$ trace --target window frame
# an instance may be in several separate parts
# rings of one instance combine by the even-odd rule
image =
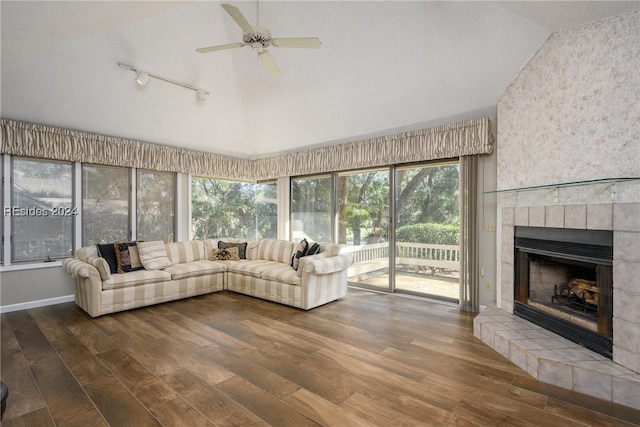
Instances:
[[[5,204],[3,208],[3,241],[2,264],[5,269],[11,266],[25,268],[42,265],[60,265],[62,260],[73,256],[77,248],[76,227],[78,214],[77,201],[75,191],[75,184],[77,177],[77,173],[74,162],[52,159],[40,158],[28,156],[11,156],[4,153],[3,164],[3,196]],[[70,174],[70,186],[69,190],[71,203],[69,209],[64,208],[57,214],[64,219],[65,215],[70,217],[69,231],[69,238],[71,245],[69,256],[59,256],[43,258],[33,258],[21,260],[17,260],[14,253],[16,240],[14,236],[16,231],[15,220],[16,216],[11,213],[7,214],[7,210],[18,206],[15,200],[14,189],[15,185],[14,166],[16,161],[20,161],[44,163],[54,163],[68,165]]]

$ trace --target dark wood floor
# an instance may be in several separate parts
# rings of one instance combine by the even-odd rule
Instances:
[[[92,319],[72,303],[2,314],[1,373],[11,392],[2,426],[166,426],[242,426],[265,425],[297,427],[311,425],[356,426],[473,425],[608,426],[639,425],[640,412],[540,383],[473,337],[472,316],[459,313],[456,308],[414,299],[350,289],[349,297],[308,312],[228,292],[218,293]]]

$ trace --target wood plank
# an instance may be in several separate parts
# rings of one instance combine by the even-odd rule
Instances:
[[[184,399],[177,397],[165,402],[161,405],[156,405],[150,410],[163,426],[176,426],[180,425],[191,426],[215,427],[215,424],[190,405],[184,400]]]
[[[180,361],[180,366],[200,377],[210,385],[215,385],[235,375],[207,354],[206,348],[196,349],[190,349],[178,341],[168,338],[164,338],[151,343],[157,348],[161,348],[163,353],[172,358]]]
[[[321,425],[307,417],[284,403],[278,399],[243,379],[236,376],[218,384],[217,388],[242,405],[271,425],[304,427],[305,426],[318,426]]]
[[[44,400],[31,373],[27,362],[14,335],[9,322],[5,315],[1,315],[0,320],[1,333],[0,350],[0,361],[1,377],[9,389],[9,395],[4,416],[5,420],[31,413],[46,407]]]
[[[68,368],[81,386],[98,380],[110,377],[110,373],[95,355],[74,336],[52,342],[52,344]]]
[[[106,421],[99,412],[96,408],[92,408],[88,410],[83,412],[76,415],[71,416],[60,421],[56,425],[59,427],[85,427],[89,426],[94,427],[109,427]]]
[[[183,369],[167,375],[163,377],[166,383],[171,385],[174,390],[178,393],[195,408],[201,412],[207,418],[214,421],[216,425],[220,427],[237,426],[266,426],[267,424],[262,420],[225,394],[203,381],[195,375]]]
[[[83,389],[55,351],[53,354],[49,353],[40,357],[29,365],[40,390],[50,412],[55,421],[57,422],[90,409],[93,407],[92,403],[88,398]]]
[[[279,399],[283,399],[301,388],[296,384],[263,367],[251,360],[246,359],[220,348],[208,348],[201,351],[231,372],[249,381],[256,386]]]
[[[157,426],[161,425],[141,403],[118,381],[114,378],[109,378],[86,385],[85,390],[100,412],[107,422],[113,426],[127,426],[136,427]]]
[[[82,344],[86,346],[93,354],[97,354],[118,348],[117,344],[91,321],[89,316],[85,313],[65,304],[50,307],[56,315],[66,326]]]
[[[46,408],[42,408],[16,417],[11,417],[5,413],[5,417],[2,423],[2,427],[32,427],[36,426],[41,427],[53,427],[56,425],[51,417],[48,410]]]
[[[301,389],[284,399],[285,403],[323,426],[340,426],[361,427],[374,425],[361,418],[354,413],[319,396],[305,389]]]
[[[118,349],[103,353],[97,356],[111,373],[142,403],[148,408],[153,408],[176,398],[176,393],[164,382],[150,372],[141,364],[122,349]]]
[[[271,354],[255,349],[250,350],[244,350],[241,355],[246,358],[250,358],[262,366],[300,386],[336,404],[340,403],[350,396],[354,391],[350,386],[349,379],[337,372],[327,369],[319,373],[310,370],[295,363],[291,363]]]

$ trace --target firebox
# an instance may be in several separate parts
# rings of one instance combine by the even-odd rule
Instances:
[[[613,276],[613,235],[612,231],[524,227],[515,227],[515,253],[514,314],[607,357],[612,358]]]

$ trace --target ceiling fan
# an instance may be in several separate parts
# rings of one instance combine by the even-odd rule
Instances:
[[[272,38],[270,31],[265,28],[259,26],[259,5],[257,5],[257,22],[256,26],[252,26],[243,15],[238,8],[229,4],[221,4],[225,10],[243,31],[243,42],[239,42],[200,48],[195,50],[200,53],[206,53],[223,50],[249,46],[255,51],[269,74],[274,77],[280,75],[281,72],[267,48],[271,46],[277,47],[294,48],[320,48],[321,43],[318,37],[292,38]]]

